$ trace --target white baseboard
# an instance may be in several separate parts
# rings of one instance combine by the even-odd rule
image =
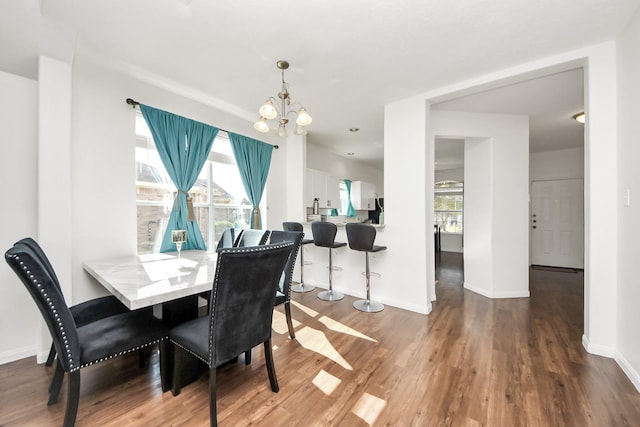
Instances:
[[[8,363],[28,357],[36,355],[36,347],[34,346],[22,347],[24,348],[15,349],[1,353],[0,354],[0,365]],[[47,355],[45,355],[46,360]]]
[[[527,298],[531,296],[528,290],[523,291],[503,292],[488,292],[484,289],[476,288],[468,283],[469,282],[464,282],[464,288],[475,293],[479,294],[488,298],[495,299],[520,298]]]
[[[616,351],[615,358],[616,361],[623,371],[627,376],[638,391],[640,393],[640,375],[618,351]]]
[[[610,358],[614,358],[616,352],[615,348],[606,346],[599,345],[591,343],[585,335],[582,335],[582,343],[585,350],[591,354]]]
[[[372,300],[380,302],[387,305],[421,314],[429,314],[432,310],[432,303],[428,301],[427,306],[415,304],[406,304],[406,302],[385,298],[379,298],[372,294]],[[334,290],[359,299],[364,299],[366,294],[358,292],[354,293],[350,290],[347,292],[342,288],[334,286]],[[328,289],[328,285],[324,283],[318,283],[306,280],[305,281],[306,285],[314,286],[318,291]]]

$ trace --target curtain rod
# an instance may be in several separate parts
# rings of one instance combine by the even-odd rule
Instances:
[[[140,103],[136,101],[131,98],[127,98],[126,101],[127,104],[130,105],[135,109],[136,106],[139,106]],[[273,145],[274,149],[279,149],[279,146],[277,145]],[[229,133],[227,130],[219,128],[219,130]]]

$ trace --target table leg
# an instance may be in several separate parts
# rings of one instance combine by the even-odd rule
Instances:
[[[162,304],[162,315],[163,319],[170,328],[198,317],[198,296],[196,295],[175,300],[169,301]],[[203,364],[196,358],[187,353],[183,357],[183,369],[181,374],[182,378],[181,385],[184,386],[197,380],[201,371],[204,369]],[[165,355],[167,362],[165,372],[165,384],[163,391],[170,390],[173,386],[173,374],[175,366],[174,359],[174,351],[173,346],[169,345]]]

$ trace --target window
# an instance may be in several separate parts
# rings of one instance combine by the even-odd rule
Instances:
[[[220,131],[217,135],[208,158],[196,182],[189,192],[193,200],[195,216],[208,248],[214,248],[223,230],[229,227],[248,228],[252,206],[246,195],[228,137],[226,132]],[[161,244],[177,191],[162,163],[144,118],[139,113],[136,120],[136,192],[137,214],[137,247],[138,253],[158,252]]]
[[[339,182],[339,189],[340,201],[339,214],[342,215],[346,215],[348,210],[348,205],[349,199],[346,186],[344,180],[340,179]]]
[[[455,181],[442,181],[435,184],[434,195],[434,224],[439,225],[443,232],[462,233],[463,229],[463,202],[464,198],[463,189],[463,183]]]

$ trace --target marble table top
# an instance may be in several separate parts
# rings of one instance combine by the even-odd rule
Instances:
[[[199,250],[184,250],[179,260],[176,252],[134,255],[97,260],[91,260],[83,263],[83,268],[131,310],[153,305],[200,293],[211,289],[215,273],[217,254]]]

